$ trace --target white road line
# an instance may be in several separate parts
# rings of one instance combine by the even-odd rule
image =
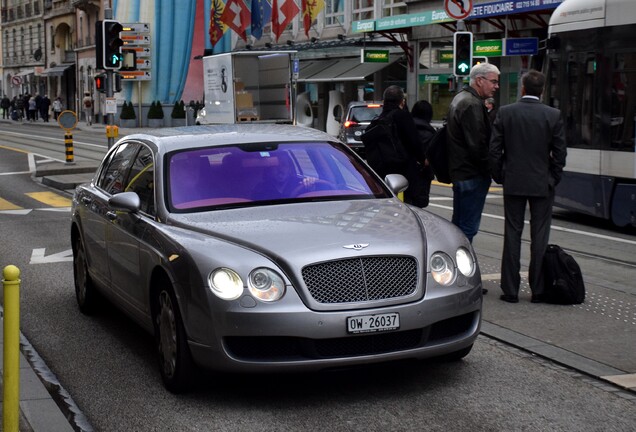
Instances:
[[[636,245],[636,241],[617,237],[608,236],[600,234],[594,233],[563,227],[553,224],[551,227],[552,230],[575,234],[595,238],[603,239],[627,244]],[[482,217],[486,217],[503,221],[505,217],[486,213],[482,213]],[[452,211],[453,210],[452,206],[446,206],[438,204],[432,204],[431,202],[430,206],[444,209]],[[529,221],[525,220],[524,223],[529,226]]]
[[[30,171],[22,171],[20,172],[16,172],[0,173],[0,175],[14,175],[25,174],[29,174],[32,172]]]
[[[73,143],[76,144],[80,144],[88,146],[102,148],[102,149],[107,146],[104,145],[94,144],[81,141],[78,141],[74,140]],[[26,134],[17,132],[3,131],[2,133],[6,135],[23,136],[31,137],[33,135],[31,134]],[[47,137],[48,140],[63,142],[64,142],[64,139],[51,137]]]

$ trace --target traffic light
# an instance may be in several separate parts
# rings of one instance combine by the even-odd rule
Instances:
[[[106,74],[99,74],[94,77],[95,83],[95,87],[97,91],[102,93],[106,93],[106,89],[107,85],[106,84]]]
[[[96,58],[97,68],[103,69],[116,70],[120,69],[122,64],[123,58],[121,48],[124,44],[119,34],[123,30],[123,26],[117,21],[109,19],[96,22]]]
[[[474,66],[483,63],[489,63],[488,58],[489,57],[481,56],[473,56],[472,61],[472,66]]]
[[[470,70],[472,66],[473,34],[470,32],[461,31],[454,33],[454,74],[457,76],[467,76],[470,74]]]
[[[106,73],[96,75],[94,78],[95,82],[95,88],[98,92],[105,93],[107,92],[107,82],[108,78]],[[121,92],[122,88],[122,76],[118,73],[113,73],[113,92]]]

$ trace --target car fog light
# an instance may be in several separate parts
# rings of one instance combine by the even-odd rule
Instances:
[[[243,291],[243,283],[239,275],[233,270],[226,268],[219,268],[212,272],[209,277],[209,284],[212,290],[212,292],[220,298],[226,300],[233,300],[239,298]]]
[[[471,255],[467,249],[463,248],[459,248],[456,253],[456,259],[458,270],[465,276],[471,276],[475,270],[474,262]]]
[[[431,274],[435,281],[441,285],[448,286],[454,281],[454,266],[452,260],[447,254],[441,252],[437,252],[432,255],[430,263]]]
[[[275,301],[281,298],[285,291],[284,279],[274,271],[266,268],[257,268],[250,273],[248,280],[248,287],[251,294],[256,298],[262,301],[269,302]]]

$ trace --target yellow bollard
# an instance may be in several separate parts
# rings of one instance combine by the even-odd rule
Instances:
[[[107,125],[106,128],[106,134],[107,138],[117,138],[118,136],[118,126],[114,125]]]
[[[73,141],[72,134],[68,130],[64,137],[65,139],[66,159],[66,163],[69,164],[73,164],[74,162],[74,158]]]
[[[4,341],[3,364],[3,432],[19,432],[19,390],[20,372],[19,368],[20,348],[19,344],[20,306],[19,302],[20,294],[20,270],[14,264],[4,267],[3,274],[4,304]]]

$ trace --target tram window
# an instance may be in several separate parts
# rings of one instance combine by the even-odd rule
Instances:
[[[564,105],[565,127],[568,146],[582,148],[594,148],[593,138],[594,132],[599,130],[600,122],[595,94],[595,57],[593,53],[570,53],[567,62],[567,81],[565,89]]]
[[[636,83],[636,52],[623,52],[614,54],[613,64],[614,68],[613,71],[611,89],[611,145],[614,150],[635,151]]]

